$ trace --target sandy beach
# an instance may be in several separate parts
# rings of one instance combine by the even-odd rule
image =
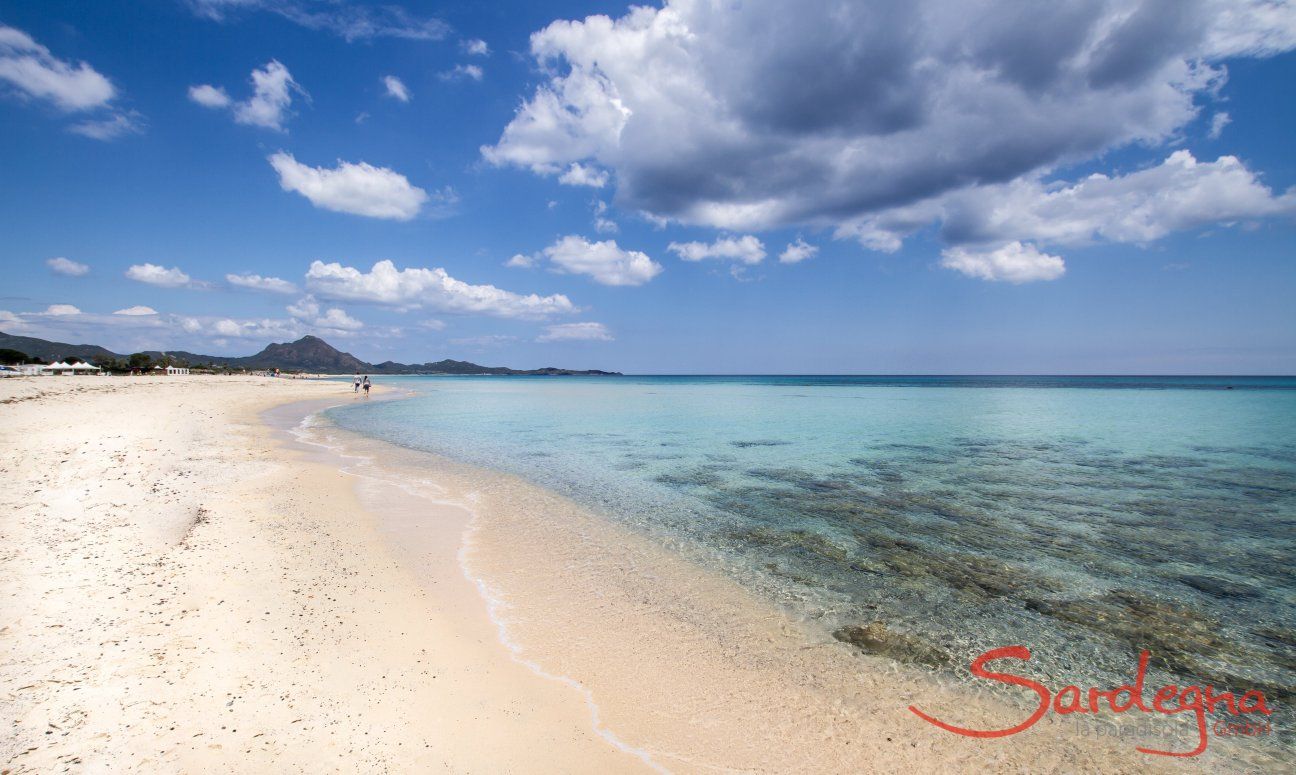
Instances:
[[[257,414],[272,405],[350,391],[337,383],[249,378],[36,379],[1,382],[4,423],[2,522],[0,692],[7,729],[0,746],[4,769],[15,772],[132,770],[141,771],[523,771],[542,760],[545,770],[634,771],[639,760],[612,747],[591,729],[585,699],[565,686],[536,677],[499,647],[480,601],[448,556],[452,590],[419,582],[395,559],[368,514],[359,507],[349,477],[284,452]],[[454,531],[465,515],[452,513],[442,524]]]
[[[636,0],[514,4],[388,0],[164,0],[160,2],[0,1],[0,269],[0,773],[343,773],[797,775],[1296,773],[1296,151],[1296,0],[909,0]]]
[[[299,419],[328,403],[353,400],[348,384],[243,377],[178,377],[149,379],[37,378],[0,382],[3,423],[0,588],[0,696],[9,730],[0,746],[5,771],[210,771],[695,772],[882,771],[1179,771],[1218,762],[1219,748],[1191,762],[1135,753],[1135,738],[1095,739],[1050,715],[1029,732],[1007,740],[975,741],[936,730],[908,713],[914,703],[949,721],[983,729],[1008,727],[1022,718],[1021,708],[820,638],[726,579],[599,520],[525,481],[355,437],[319,424],[297,428]]]

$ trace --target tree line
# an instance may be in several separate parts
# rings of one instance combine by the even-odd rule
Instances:
[[[156,359],[148,353],[138,352],[124,358],[112,357],[97,358],[91,361],[73,355],[60,360],[72,364],[86,362],[112,373],[127,373],[135,371],[146,371],[158,367],[175,367],[208,370],[227,373],[235,371],[226,366],[213,363],[201,364],[194,364],[187,361],[166,356]],[[10,348],[0,348],[0,364],[27,365],[45,364],[45,361]]]

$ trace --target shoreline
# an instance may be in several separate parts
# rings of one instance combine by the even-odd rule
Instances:
[[[1186,762],[1134,753],[1144,739],[1088,737],[1051,715],[1028,733],[1001,741],[972,741],[929,727],[906,710],[914,702],[942,718],[982,729],[1006,727],[1022,718],[1019,707],[827,640],[727,579],[515,476],[475,468],[317,423],[313,450],[289,433],[297,417],[317,415],[302,400],[346,404],[345,385],[326,381],[193,377],[87,386],[47,381],[7,388],[2,401],[14,400],[2,467],[12,482],[0,528],[7,550],[0,565],[5,614],[0,636],[0,697],[14,724],[0,755],[12,771],[128,766],[173,771],[230,767],[299,771],[354,767],[469,771],[900,771],[979,767],[1009,770],[1179,771],[1217,766],[1228,747],[1213,741],[1208,755]]]
[[[588,709],[590,729],[617,752],[639,759],[651,771],[664,772],[646,751],[630,746],[601,724],[599,707],[590,692],[571,676],[553,674],[524,656],[520,647],[510,641],[506,623],[499,613],[502,602],[495,598],[486,583],[472,573],[467,560],[478,514],[461,500],[447,499],[445,489],[418,471],[377,464],[375,459],[394,450],[383,442],[348,433],[351,444],[331,444],[313,437],[307,426],[326,410],[349,404],[332,400],[300,402],[272,407],[261,415],[278,433],[291,436],[296,443],[316,449],[312,456],[352,478],[359,499],[369,513],[376,515],[382,537],[425,587],[454,587],[456,571],[474,596],[467,603],[477,614],[484,615],[499,646],[510,660],[534,674],[537,678],[577,692]],[[394,507],[393,490],[428,506]],[[401,400],[402,394],[388,395],[390,387],[375,400]],[[455,565],[448,574],[445,560],[452,553]],[[465,590],[455,592],[462,598]]]
[[[618,735],[671,771],[832,771],[864,765],[874,772],[958,766],[981,760],[1005,767],[1100,768],[1106,771],[1181,771],[1207,765],[1213,754],[1187,762],[1135,753],[1136,739],[1129,736],[1117,744],[1048,717],[1029,734],[999,744],[957,737],[924,724],[907,710],[914,701],[945,710],[941,715],[980,729],[1009,727],[1028,714],[999,694],[980,691],[920,669],[861,654],[810,629],[721,574],[704,568],[648,538],[589,513],[566,498],[519,478],[325,425],[329,445],[381,460],[390,476],[431,477],[438,490],[435,500],[454,502],[474,513],[460,557],[499,624],[501,641],[543,673],[587,692],[598,716]],[[1166,720],[1161,739],[1184,740],[1191,730]],[[744,728],[765,729],[762,741],[743,740]],[[772,697],[796,702],[755,712]],[[1131,719],[1108,718],[1102,723],[1123,730]],[[383,495],[374,492],[368,506],[381,509]],[[659,605],[662,600],[687,600],[684,606]]]

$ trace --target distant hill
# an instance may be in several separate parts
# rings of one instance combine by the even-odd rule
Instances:
[[[86,344],[74,344],[55,342],[29,337],[11,335],[0,332],[0,348],[16,350],[32,357],[48,362],[74,357],[91,361],[98,358],[114,358],[119,356],[102,347]]]
[[[231,361],[245,368],[278,368],[282,370],[295,370],[330,373],[349,373],[367,368],[368,364],[348,353],[339,351],[318,337],[308,335],[292,343],[272,343],[258,354],[245,358],[235,359]]]
[[[446,360],[421,364],[405,364],[389,361],[378,364],[367,363],[346,352],[339,351],[320,338],[308,335],[292,343],[272,343],[255,355],[243,357],[210,356],[182,351],[146,351],[155,361],[166,356],[178,361],[196,365],[212,364],[243,369],[274,369],[320,373],[347,374],[357,372],[375,374],[521,375],[571,376],[619,376],[620,372],[609,372],[594,370],[574,370],[551,367],[531,370],[520,370],[503,367],[488,367],[464,361]],[[125,360],[128,356],[95,345],[54,342],[30,337],[16,336],[0,332],[0,349],[12,349],[46,361],[51,361],[75,357],[90,361],[109,358]]]

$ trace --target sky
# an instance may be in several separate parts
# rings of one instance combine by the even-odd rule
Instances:
[[[635,373],[1296,373],[1296,3],[1283,0],[1062,0],[1044,5],[984,0],[771,1],[673,0],[662,5],[574,2],[352,4],[338,0],[0,1],[0,331],[131,351],[157,349],[240,356],[311,333],[369,362],[464,359],[493,366],[595,368]]]

